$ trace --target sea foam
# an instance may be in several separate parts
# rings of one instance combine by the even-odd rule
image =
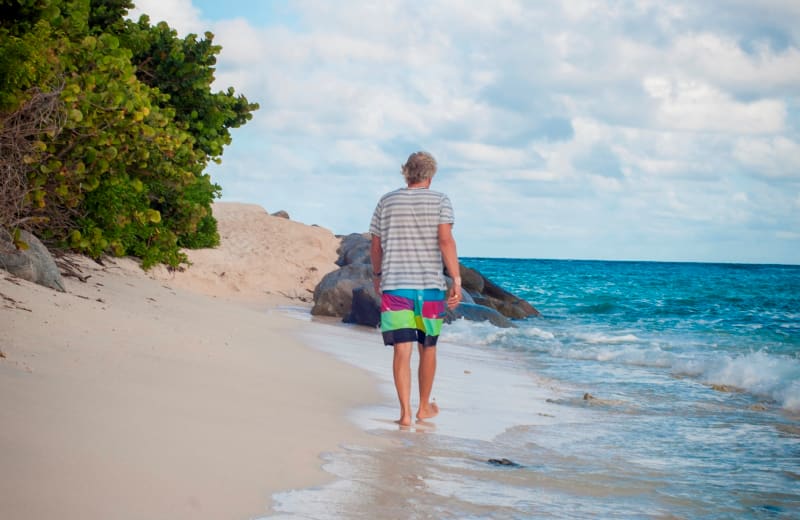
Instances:
[[[498,328],[486,322],[480,323],[458,320],[447,326],[443,336],[445,341],[480,347],[498,348],[528,353],[532,355],[543,354],[556,358],[618,364],[667,370],[675,376],[691,378],[704,384],[735,388],[772,401],[784,409],[794,412],[800,411],[800,359],[761,351],[739,355],[714,351],[671,351],[669,347],[654,341],[648,341],[630,332],[576,332],[560,330],[550,331],[541,326],[524,323],[518,328]]]
[[[676,360],[673,367],[673,373],[695,377],[705,384],[734,387],[756,395],[772,399],[785,409],[794,412],[800,411],[800,360],[759,351],[738,356],[732,356],[725,354],[710,356],[706,359]]]

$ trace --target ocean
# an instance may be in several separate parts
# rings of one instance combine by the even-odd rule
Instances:
[[[442,411],[435,419],[403,431],[392,422],[399,413],[391,377],[391,348],[382,346],[378,331],[294,314],[311,322],[302,339],[335,356],[372,372],[380,381],[385,403],[353,411],[351,419],[386,443],[384,448],[348,446],[324,455],[324,467],[332,476],[332,483],[317,488],[284,492],[273,497],[275,514],[268,518],[457,518],[461,519],[586,518],[689,519],[800,518],[800,266],[684,263],[464,258],[460,261],[533,304],[543,316],[519,321],[513,330],[460,320],[444,327],[439,346],[439,365],[433,394]]]

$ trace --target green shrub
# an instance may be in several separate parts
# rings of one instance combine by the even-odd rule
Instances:
[[[207,32],[201,40],[192,34],[182,39],[164,23],[152,27],[145,16],[138,23],[123,19],[130,2],[125,0],[0,0],[0,7],[7,7],[14,18],[0,22],[0,122],[21,108],[34,91],[51,89],[58,81],[64,118],[57,132],[50,130],[31,140],[31,152],[20,159],[29,182],[22,201],[16,201],[26,214],[19,220],[40,226],[40,234],[69,248],[96,257],[105,254],[138,256],[145,268],[161,262],[174,267],[187,260],[180,247],[213,247],[220,241],[210,206],[221,190],[204,171],[209,161],[219,161],[224,147],[232,141],[228,130],[246,123],[258,107],[230,90],[212,93],[213,69],[220,47],[212,44],[213,35]]]

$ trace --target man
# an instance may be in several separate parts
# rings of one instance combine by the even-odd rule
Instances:
[[[398,423],[402,426],[411,426],[412,412],[410,403],[411,385],[411,370],[410,361],[414,343],[418,344],[420,360],[418,373],[420,400],[416,416],[419,421],[438,415],[438,406],[430,400],[436,368],[436,346],[445,310],[445,293],[447,287],[442,268],[442,262],[454,279],[446,299],[447,306],[454,308],[461,300],[461,282],[455,241],[452,234],[454,219],[452,205],[445,194],[429,189],[437,167],[435,159],[428,152],[417,152],[410,155],[402,170],[407,186],[385,194],[378,202],[371,221],[371,258],[375,291],[381,296],[381,327],[384,343],[394,347],[393,374],[401,411]]]

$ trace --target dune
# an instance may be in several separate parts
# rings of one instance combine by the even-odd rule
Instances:
[[[366,374],[295,340],[296,331],[310,324],[285,317],[274,308],[277,304],[307,305],[314,286],[334,265],[338,239],[325,229],[269,216],[262,207],[239,204],[214,204],[222,240],[219,249],[190,251],[191,267],[178,272],[160,268],[144,273],[132,259],[105,259],[102,265],[82,257],[71,257],[88,279],[65,278],[67,293],[58,293],[0,272],[0,388],[4,403],[0,410],[0,518],[123,519],[221,519],[252,518],[268,514],[271,495],[277,491],[315,485],[329,478],[321,469],[320,452],[333,451],[343,442],[365,444],[375,442],[346,419],[346,411],[377,394],[374,381]]]
[[[169,282],[171,286],[209,295],[233,298],[243,301],[280,302],[283,298],[300,302],[311,302],[314,289],[324,275],[336,269],[338,238],[325,228],[307,225],[271,215],[261,205],[217,202],[213,206],[213,213],[217,219],[221,242],[218,248],[185,251],[192,266],[178,271],[168,271],[162,267],[153,269],[150,276]]]

